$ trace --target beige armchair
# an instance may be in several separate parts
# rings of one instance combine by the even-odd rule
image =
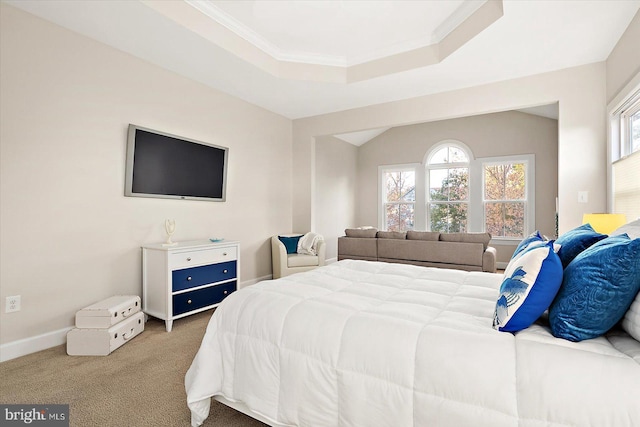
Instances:
[[[299,254],[297,253],[287,254],[285,246],[276,235],[271,238],[273,277],[275,279],[287,276],[295,273],[307,271],[325,265],[326,247],[324,240],[318,240],[316,244],[316,255]],[[293,237],[303,235],[302,234],[282,234],[279,236],[288,237]]]

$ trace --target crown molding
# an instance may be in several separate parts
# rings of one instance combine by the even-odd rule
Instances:
[[[187,4],[196,9],[278,61],[336,67],[348,67],[374,61],[426,47],[440,43],[444,38],[462,24],[489,0],[466,0],[447,18],[434,30],[432,34],[392,44],[361,55],[352,57],[317,54],[317,53],[286,51],[280,48],[217,6],[211,0],[184,0]]]

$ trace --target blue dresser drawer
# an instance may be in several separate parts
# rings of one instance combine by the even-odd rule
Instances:
[[[219,303],[230,294],[236,290],[236,281],[231,282],[180,294],[173,295],[173,316],[175,316],[211,305]]]
[[[222,263],[189,268],[172,271],[172,290],[174,292],[212,283],[236,278],[236,260]]]

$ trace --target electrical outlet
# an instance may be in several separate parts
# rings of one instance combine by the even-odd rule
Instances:
[[[5,312],[7,313],[20,311],[21,307],[21,296],[19,295],[15,295],[17,296],[12,296],[6,297],[6,305]]]

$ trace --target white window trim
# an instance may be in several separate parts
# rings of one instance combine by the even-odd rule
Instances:
[[[402,170],[415,172],[416,197],[414,214],[415,218],[414,226],[416,230],[427,230],[428,223],[427,221],[428,161],[431,155],[444,145],[456,145],[460,148],[464,149],[469,157],[469,164],[463,164],[469,167],[469,213],[467,226],[468,232],[486,232],[484,217],[483,198],[483,165],[487,163],[527,163],[526,178],[527,197],[525,223],[524,228],[525,236],[535,231],[535,154],[528,154],[481,158],[474,158],[470,149],[463,143],[453,140],[447,140],[433,146],[424,157],[423,163],[414,163],[378,166],[378,229],[386,231],[386,225],[384,221],[384,199],[383,195],[384,183],[383,178],[385,172]],[[511,245],[516,244],[522,240],[517,238],[493,237],[491,243],[498,245]],[[458,164],[445,164],[447,168],[454,167]]]
[[[608,117],[607,126],[608,143],[607,146],[607,204],[609,213],[613,211],[613,194],[614,188],[612,164],[626,156],[623,142],[620,115],[623,110],[632,104],[640,95],[640,73],[637,73],[631,80],[615,97],[607,106]]]
[[[416,188],[415,195],[416,199],[414,203],[414,228],[419,230],[424,229],[424,196],[419,189],[424,187],[424,177],[419,172],[421,169],[421,164],[417,163],[411,163],[407,164],[387,165],[382,165],[378,167],[378,230],[386,230],[384,203],[385,205],[385,196],[383,192],[385,191],[384,178],[384,174],[388,172],[405,171],[410,171],[415,173],[415,184]]]
[[[475,185],[470,190],[473,197],[473,204],[470,204],[470,217],[469,222],[474,224],[477,228],[472,228],[469,225],[469,230],[480,230],[486,232],[486,225],[484,209],[484,165],[512,163],[526,163],[525,176],[525,184],[526,188],[525,201],[525,212],[524,237],[534,232],[536,222],[535,221],[535,154],[526,154],[524,155],[517,155],[482,158],[478,158],[475,163],[472,169],[476,179],[474,179]],[[519,242],[522,238],[494,236],[491,241],[495,243],[500,242],[508,243]]]
[[[471,208],[471,165],[474,159],[471,149],[461,141],[449,139],[450,140],[444,140],[433,146],[430,149],[425,155],[423,160],[424,170],[424,191],[422,191],[424,197],[422,222],[424,222],[423,230],[430,230],[430,211],[427,205],[431,203],[429,195],[430,184],[429,171],[432,170],[443,169],[466,168],[469,170],[469,198],[465,201],[456,201],[451,203],[466,203],[468,206],[468,212]],[[430,164],[434,155],[443,148],[449,146],[453,146],[463,151],[467,156],[469,162],[438,163],[436,164]],[[471,230],[469,220],[467,217],[467,230]]]

